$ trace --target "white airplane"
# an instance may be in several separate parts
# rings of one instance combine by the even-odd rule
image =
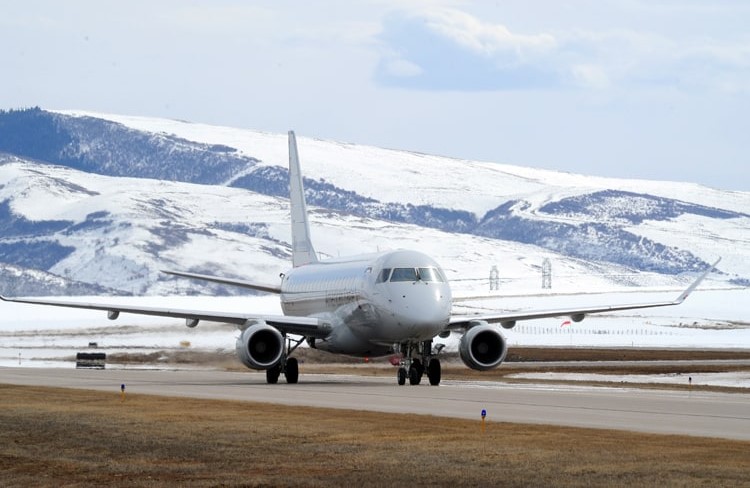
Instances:
[[[290,200],[291,204],[293,268],[281,276],[281,283],[277,286],[185,272],[163,271],[169,274],[279,294],[284,315],[279,316],[110,304],[88,303],[29,298],[0,298],[6,301],[107,311],[108,319],[115,320],[123,312],[185,319],[187,327],[195,327],[201,320],[236,324],[241,331],[236,343],[236,352],[241,362],[249,368],[266,371],[267,383],[275,384],[283,372],[288,383],[298,383],[298,361],[291,355],[305,339],[310,347],[344,355],[372,357],[401,353],[402,357],[397,374],[398,384],[419,384],[426,371],[431,386],[441,382],[441,366],[438,358],[439,348],[432,348],[435,336],[446,338],[453,330],[464,332],[459,344],[460,357],[467,366],[476,370],[488,370],[501,365],[507,353],[507,343],[497,324],[507,329],[513,328],[517,321],[553,317],[567,317],[579,323],[587,314],[677,305],[683,302],[716,265],[718,260],[673,301],[489,314],[481,316],[455,316],[451,314],[452,300],[451,288],[441,267],[430,257],[417,251],[401,250],[319,261],[311,241],[295,134],[289,131]],[[298,339],[288,338],[289,334],[302,337]]]

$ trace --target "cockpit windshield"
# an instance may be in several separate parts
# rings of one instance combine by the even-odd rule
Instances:
[[[415,268],[395,268],[392,273],[390,281],[394,282],[417,281],[417,272]]]
[[[404,268],[384,269],[381,272],[378,278],[377,282],[383,282],[388,281],[389,277],[391,282],[414,282],[418,281],[431,282],[444,282],[445,280],[440,271],[436,268]]]
[[[380,283],[387,282],[389,279],[391,272],[391,268],[385,268],[383,269],[382,269],[377,278],[376,283]]]
[[[418,268],[418,271],[420,280],[428,282],[443,282],[445,281],[440,271],[436,268]]]

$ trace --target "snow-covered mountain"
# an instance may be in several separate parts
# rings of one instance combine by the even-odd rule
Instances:
[[[236,289],[175,279],[159,273],[159,269],[183,269],[274,283],[289,266],[286,135],[149,118],[32,109],[0,113],[0,261],[20,270],[44,271],[49,279],[35,289],[34,279],[23,285],[24,294],[89,293],[102,291],[153,294],[172,293],[237,294]],[[298,137],[308,203],[312,208],[312,232],[318,252],[332,256],[395,248],[418,248],[437,258],[454,278],[487,278],[491,266],[497,265],[506,293],[540,288],[542,260],[552,260],[554,289],[574,291],[583,287],[605,289],[626,285],[673,287],[686,282],[683,273],[704,268],[718,256],[724,257],[715,280],[742,286],[750,285],[750,193],[717,190],[693,184],[597,178],[493,163],[468,161]]]

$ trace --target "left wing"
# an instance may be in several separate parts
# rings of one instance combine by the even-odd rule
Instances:
[[[109,319],[114,320],[118,318],[120,313],[127,313],[185,319],[188,326],[193,328],[200,320],[235,324],[242,327],[249,320],[261,320],[282,332],[316,338],[324,338],[328,336],[332,329],[330,322],[318,318],[295,316],[247,314],[228,312],[203,311],[155,307],[146,307],[118,304],[90,303],[59,300],[51,300],[28,298],[12,298],[0,296],[0,300],[9,302],[106,311]]]
[[[499,323],[506,328],[512,328],[517,321],[535,319],[566,316],[575,322],[580,322],[587,314],[660,307],[679,305],[690,295],[709,273],[713,271],[721,259],[718,259],[685,290],[675,299],[671,301],[599,306],[550,310],[527,311],[502,313],[486,315],[472,315],[451,317],[449,329],[463,329],[473,326],[476,322]]]

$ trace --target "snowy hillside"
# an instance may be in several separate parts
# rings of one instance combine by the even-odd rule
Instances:
[[[297,137],[309,203],[312,207],[312,233],[319,253],[332,256],[396,248],[416,248],[434,256],[454,279],[488,277],[490,267],[497,264],[502,280],[501,291],[509,293],[540,289],[542,260],[552,260],[554,290],[611,289],[632,285],[671,288],[682,286],[692,273],[723,256],[714,284],[747,286],[750,282],[750,193],[721,191],[692,184],[605,179],[483,162],[475,162]],[[288,266],[287,135],[155,119],[33,109],[0,114],[0,261],[27,270],[40,270],[58,278],[135,294],[191,293],[236,294],[236,289],[175,279],[159,273],[159,269],[179,269],[226,275],[273,283]],[[486,281],[456,281],[457,288],[487,288]],[[57,293],[77,293],[73,287],[60,285]],[[37,289],[35,293],[51,294],[49,287]]]

